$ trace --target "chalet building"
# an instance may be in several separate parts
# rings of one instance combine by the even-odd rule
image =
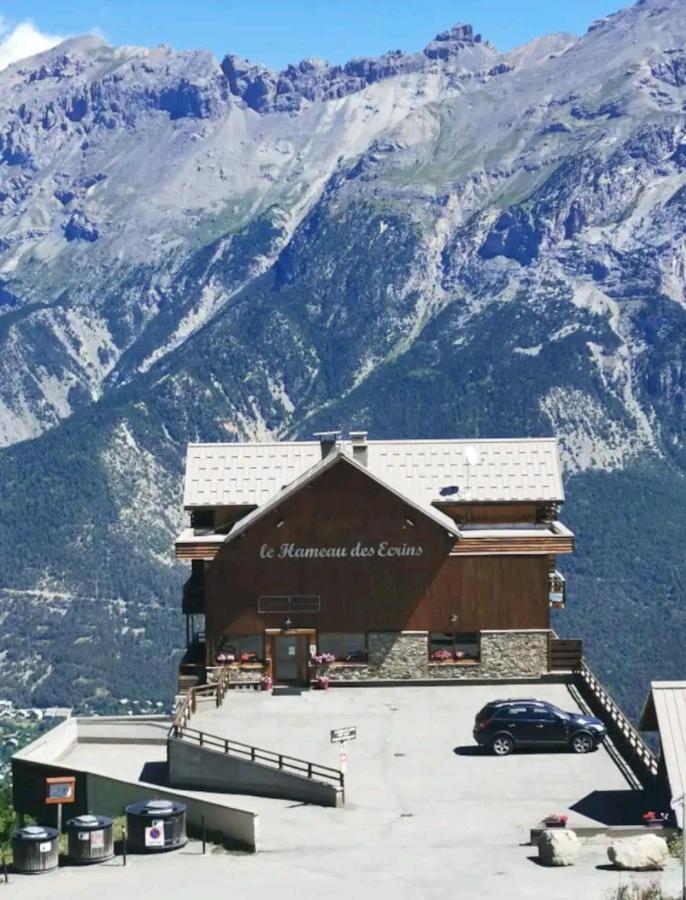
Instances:
[[[188,449],[183,501],[192,523],[176,538],[176,558],[191,561],[192,573],[184,588],[183,603],[189,646],[181,668],[182,684],[212,676],[215,666],[232,665],[234,682],[258,682],[268,673],[278,682],[307,683],[323,675],[340,682],[369,681],[537,678],[550,671],[550,607],[564,605],[564,579],[556,569],[556,556],[573,552],[573,535],[557,518],[564,496],[555,439],[457,440],[370,440],[360,431],[343,441],[336,432],[318,435],[319,440],[272,443],[191,444]]]

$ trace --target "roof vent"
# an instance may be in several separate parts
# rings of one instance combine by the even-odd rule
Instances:
[[[367,431],[351,431],[349,435],[351,443],[353,459],[362,465],[367,466],[368,445],[367,444]]]
[[[341,433],[340,431],[326,431],[313,434],[320,441],[321,455],[322,459],[326,458],[335,448]]]

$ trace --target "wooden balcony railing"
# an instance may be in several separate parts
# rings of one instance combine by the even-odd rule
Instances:
[[[569,640],[557,638],[551,634],[549,645],[549,667],[550,671],[573,671],[579,666],[583,658],[583,646],[581,640]]]

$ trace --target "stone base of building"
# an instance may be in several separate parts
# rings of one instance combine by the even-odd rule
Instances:
[[[509,631],[482,631],[480,635],[480,659],[451,662],[434,662],[429,659],[429,636],[427,632],[369,633],[368,638],[368,663],[333,663],[316,667],[315,677],[327,676],[330,682],[345,682],[432,681],[537,679],[549,672],[549,630],[514,630]]]

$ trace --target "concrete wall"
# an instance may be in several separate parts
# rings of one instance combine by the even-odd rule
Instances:
[[[168,742],[169,781],[173,787],[220,791],[294,800],[325,806],[337,806],[339,801],[339,793],[334,786],[248,760],[229,755],[171,737]]]
[[[78,743],[93,743],[164,744],[171,724],[171,719],[165,716],[139,716],[135,717],[124,716],[120,717],[92,717],[76,719]]]
[[[455,665],[432,662],[428,660],[428,634],[424,632],[374,633],[368,634],[369,663],[338,665],[334,664],[317,667],[317,675],[327,675],[332,682],[403,681],[508,680],[523,678],[537,678],[549,671],[548,652],[549,631],[545,629],[534,630],[482,631],[480,635],[480,660],[471,663]]]
[[[13,759],[50,763],[56,763],[76,745],[78,737],[77,721],[74,717],[65,720],[48,732],[42,735],[26,747],[14,754]]]
[[[121,780],[93,773],[87,773],[87,788],[89,807],[100,814],[114,816],[121,815],[125,806],[131,803],[149,798],[168,799],[183,802],[187,807],[187,821],[189,826],[199,832],[204,815],[206,831],[219,833],[230,843],[256,852],[258,839],[258,819],[255,813],[226,806],[190,796],[182,791],[169,790],[155,786]]]

